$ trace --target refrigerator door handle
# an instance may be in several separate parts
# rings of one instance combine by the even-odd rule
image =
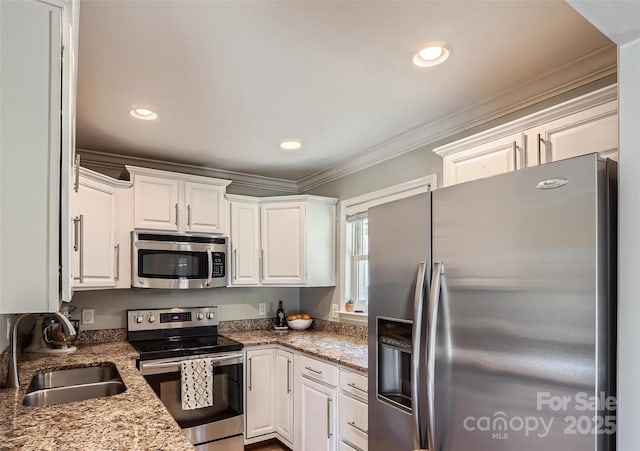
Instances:
[[[438,450],[437,446],[435,442],[435,364],[436,339],[438,320],[438,312],[440,304],[442,280],[444,276],[444,267],[443,263],[438,261],[433,264],[427,318],[428,329],[427,334],[427,353],[426,357],[427,361],[426,381],[427,389],[427,439],[430,450]]]
[[[421,369],[422,365],[422,358],[421,344],[423,340],[422,326],[425,286],[425,281],[427,273],[427,261],[421,261],[418,265],[418,269],[414,300],[414,316],[412,332],[412,364],[411,385],[414,447],[417,450],[426,449],[426,437],[424,436],[421,404],[419,401]]]

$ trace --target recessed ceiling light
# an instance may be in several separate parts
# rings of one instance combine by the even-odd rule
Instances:
[[[285,139],[280,142],[280,145],[281,149],[286,150],[297,150],[301,148],[302,144],[300,140],[298,139]]]
[[[135,118],[145,120],[153,120],[157,119],[158,115],[153,111],[149,109],[145,108],[134,108],[130,110],[130,114]]]
[[[417,53],[413,58],[413,62],[416,66],[423,67],[431,67],[442,63],[448,58],[451,52],[451,48],[447,44],[440,42],[432,43]]]

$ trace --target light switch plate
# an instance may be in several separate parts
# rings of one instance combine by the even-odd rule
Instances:
[[[335,318],[339,318],[339,305],[337,304],[332,304],[332,317]]]
[[[259,315],[266,315],[266,303],[260,303],[259,306]]]
[[[9,340],[10,338],[11,320],[10,318],[6,318],[6,339]]]
[[[94,309],[82,309],[81,314],[81,324],[86,325],[91,325],[95,324],[94,315]]]

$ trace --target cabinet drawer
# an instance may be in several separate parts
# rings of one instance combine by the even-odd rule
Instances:
[[[368,378],[365,376],[341,369],[339,377],[339,385],[341,390],[354,396],[366,402],[368,398]]]
[[[322,361],[310,358],[305,356],[301,356],[301,361],[300,370],[303,375],[314,380],[322,382],[332,386],[337,386],[337,381],[338,377],[337,372],[337,368],[330,364]]]
[[[368,414],[367,405],[355,399],[349,397],[342,393],[339,396],[339,430],[340,440],[345,442],[361,450],[366,451],[368,442]]]

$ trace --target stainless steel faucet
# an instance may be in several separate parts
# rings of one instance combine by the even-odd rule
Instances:
[[[10,334],[10,339],[11,357],[10,359],[6,384],[6,388],[19,388],[19,380],[17,368],[17,332],[19,323],[25,318],[32,315],[32,313],[23,313],[16,317],[11,325]],[[76,335],[76,331],[73,325],[67,317],[62,312],[51,312],[50,314],[56,317],[60,322],[62,330],[66,337],[71,337]]]

